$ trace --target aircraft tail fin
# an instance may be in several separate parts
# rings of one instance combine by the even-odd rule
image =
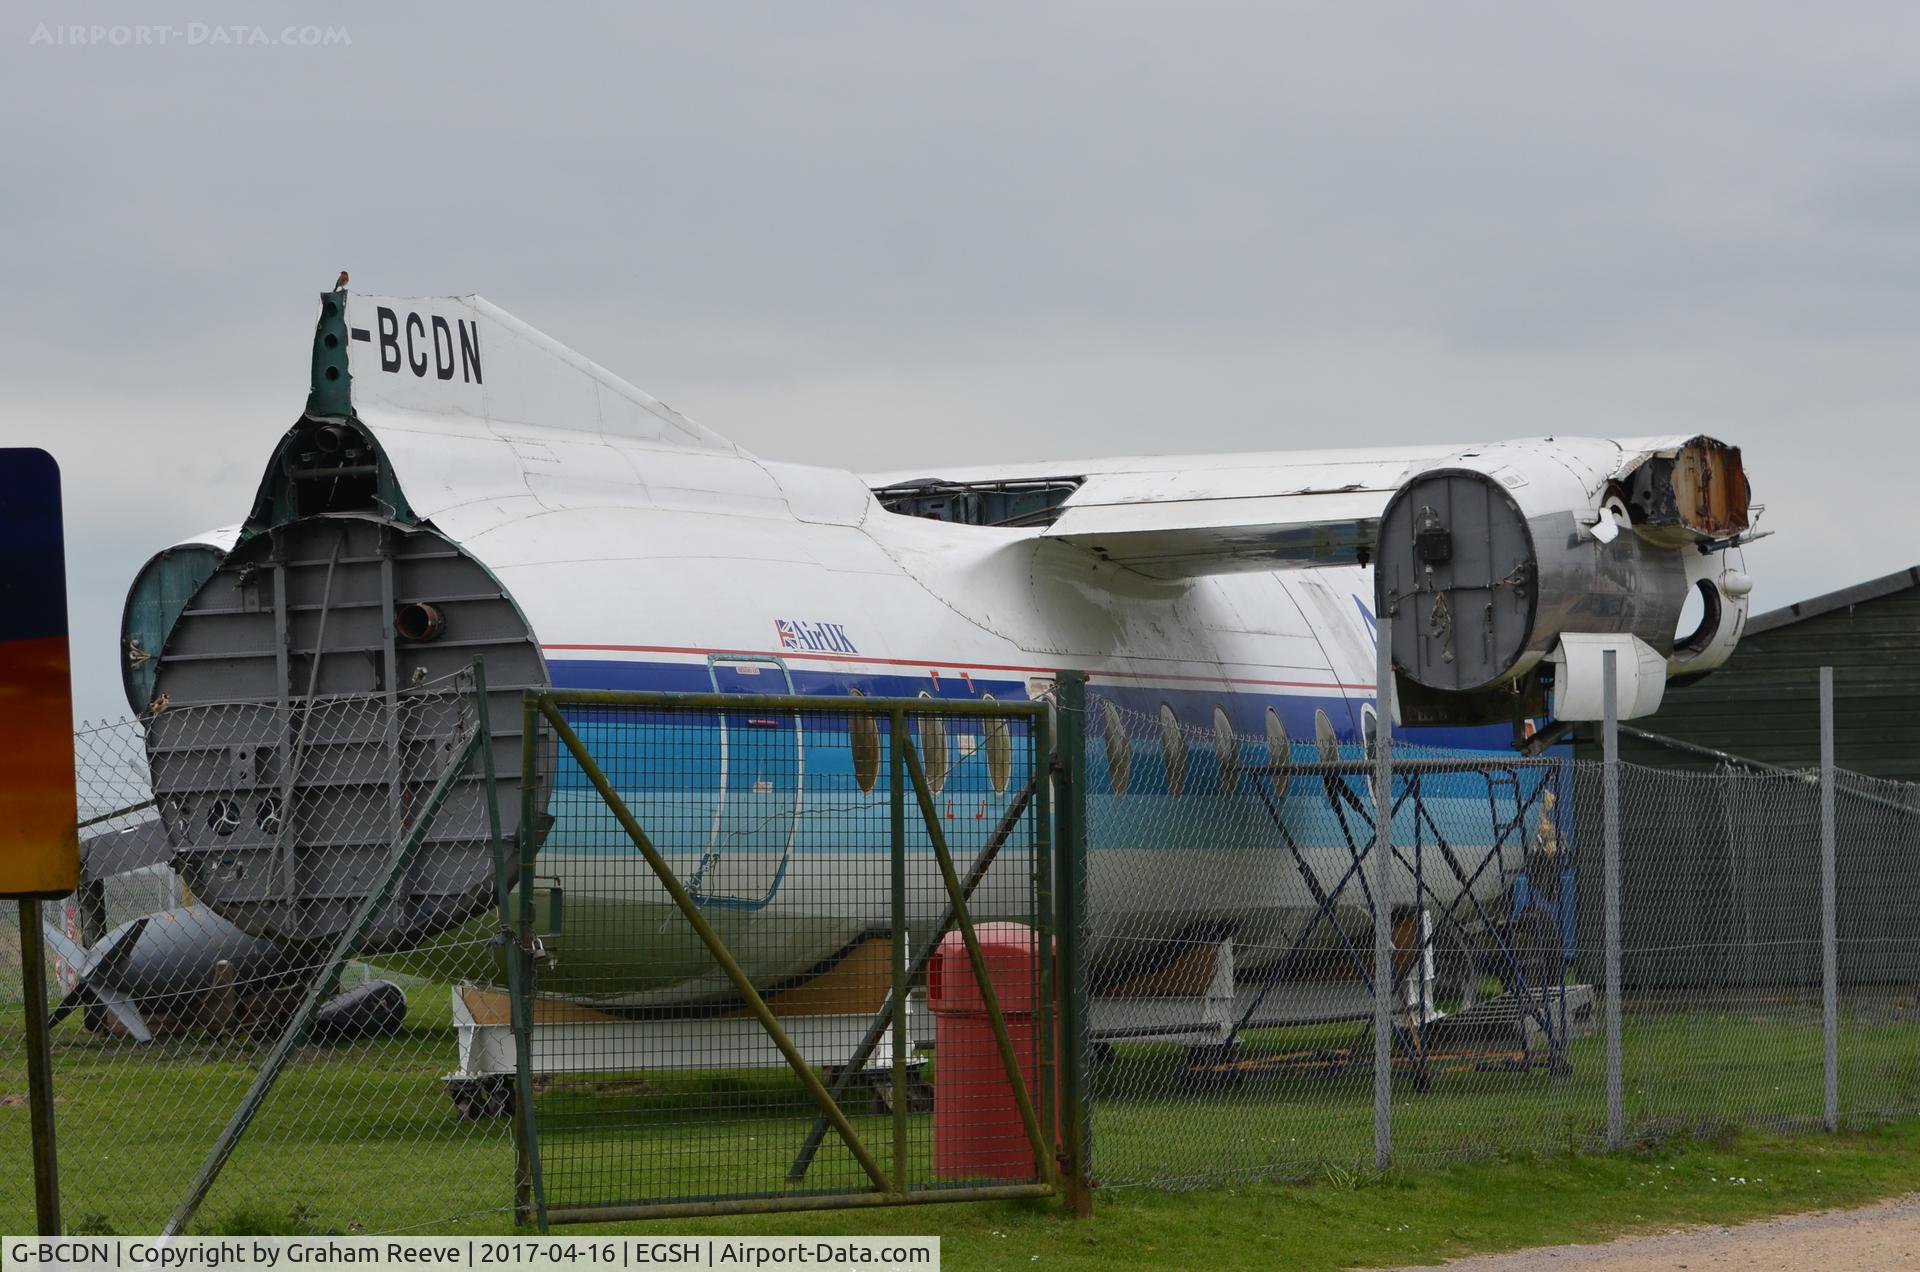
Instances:
[[[343,288],[323,294],[313,353],[313,376],[306,414],[316,420],[342,420],[373,408],[478,419],[508,428],[549,427],[601,433],[668,446],[735,451],[731,443],[565,345],[478,296],[386,297],[351,293]]]

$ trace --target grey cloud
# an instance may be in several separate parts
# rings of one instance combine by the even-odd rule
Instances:
[[[156,545],[240,514],[271,443],[301,405],[314,294],[344,265],[365,288],[405,293],[477,290],[763,454],[863,468],[977,458],[1555,432],[1710,428],[1744,444],[1778,536],[1754,550],[1763,606],[1912,563],[1903,519],[1919,371],[1909,349],[1920,302],[1913,125],[1920,114],[1920,11],[1886,2],[1817,13],[1792,5],[1443,6],[761,4],[525,7],[99,5],[86,22],[342,25],[352,44],[334,48],[49,48],[29,42],[36,24],[75,21],[64,8],[14,9],[0,35],[0,88],[9,112],[0,229],[12,245],[0,348],[9,438],[51,446],[63,459],[76,532],[75,625],[92,664],[107,656],[125,578]]]

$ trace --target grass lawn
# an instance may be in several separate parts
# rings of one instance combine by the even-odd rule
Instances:
[[[1048,1203],[982,1203],[636,1225],[634,1231],[942,1234],[948,1267],[1157,1265],[1326,1268],[1414,1260],[1672,1224],[1859,1202],[1920,1186],[1920,1118],[1836,1136],[1781,1133],[1817,1121],[1821,1078],[1818,1022],[1772,1005],[1731,1003],[1724,1010],[1633,1014],[1626,1046],[1628,1112],[1641,1147],[1612,1157],[1571,1153],[1597,1139],[1605,1122],[1599,1039],[1576,1043],[1571,1074],[1500,1072],[1457,1061],[1438,1064],[1431,1091],[1396,1090],[1396,1146],[1404,1166],[1381,1178],[1371,1173],[1371,1079],[1256,1070],[1231,1091],[1194,1091],[1180,1082],[1181,1055],[1174,1047],[1126,1047],[1097,1077],[1095,1219],[1076,1224]],[[290,1068],[200,1214],[210,1231],[386,1230],[505,1232],[512,1149],[505,1123],[458,1121],[439,1083],[456,1055],[443,985],[419,987],[403,1037],[309,1052]],[[736,1072],[556,1086],[540,1099],[550,1198],[583,1201],[782,1190],[782,1174],[811,1116],[786,1075]],[[70,1021],[60,1029],[56,1071],[66,1217],[70,1226],[144,1233],[161,1224],[248,1083],[263,1045],[171,1043],[153,1050],[95,1040]],[[1845,1107],[1863,1122],[1920,1108],[1920,1033],[1909,1019],[1850,1014],[1842,1035]],[[17,1013],[0,1005],[0,1232],[30,1228],[27,1112]],[[1273,1031],[1252,1041],[1252,1054],[1329,1047],[1342,1035],[1324,1030]],[[860,1178],[844,1148],[830,1139],[811,1182],[849,1184]],[[885,1118],[857,1116],[858,1131],[884,1158],[891,1139]],[[931,1119],[913,1118],[912,1145],[923,1178]],[[1117,1185],[1203,1181],[1215,1186],[1181,1193]],[[1721,1128],[1756,1123],[1775,1128],[1728,1135]]]
[[[1114,1267],[1322,1269],[1393,1265],[1700,1223],[1726,1223],[1799,1210],[1860,1204],[1920,1187],[1920,1120],[1842,1135],[1741,1133],[1713,1143],[1695,1141],[1607,1156],[1565,1153],[1375,1174],[1331,1169],[1318,1180],[1171,1193],[1136,1188],[1101,1194],[1092,1220],[1072,1221],[1050,1203],[984,1203],[558,1229],[560,1233],[939,1235],[946,1269],[1041,1267],[1090,1270]],[[324,1216],[276,1212],[256,1204],[209,1214],[206,1230],[236,1234],[326,1229]],[[432,1227],[435,1231],[508,1233],[503,1215]]]

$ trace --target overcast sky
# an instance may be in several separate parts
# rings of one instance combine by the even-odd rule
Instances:
[[[830,3],[233,7],[160,3],[12,6],[0,31],[0,90],[6,109],[0,228],[8,247],[0,335],[4,441],[49,448],[65,469],[77,707],[87,717],[122,711],[114,651],[124,590],[142,560],[180,535],[241,517],[274,441],[303,406],[316,295],[346,266],[359,289],[391,294],[479,292],[759,454],[860,469],[1072,455],[1702,430],[1743,445],[1770,538],[1748,553],[1761,609],[1913,564],[1920,309],[1920,6],[1439,5]],[[123,45],[72,24],[165,27]],[[284,27],[320,23],[320,45]]]

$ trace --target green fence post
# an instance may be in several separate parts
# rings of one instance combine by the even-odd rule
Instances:
[[[1059,1144],[1058,1081],[1058,1014],[1056,1008],[1058,976],[1058,925],[1055,912],[1053,849],[1049,783],[1036,782],[1038,796],[1033,835],[1033,860],[1030,875],[1033,913],[1042,938],[1042,957],[1037,988],[1040,1024],[1038,1077],[1040,1124],[1056,1144],[1054,1164],[1056,1179],[1065,1165],[1064,1146]],[[1052,736],[1049,717],[1043,713],[1035,719],[1028,738],[1030,771],[1039,775],[1051,764]]]
[[[1054,1181],[1055,1156],[1050,1136],[1042,1133],[1025,1075],[1021,1070],[1010,1035],[942,828],[940,815],[915,748],[903,739],[901,749],[927,831],[967,950],[984,1009],[1015,1096],[1015,1102],[1035,1157],[1041,1183],[1050,1184]]]
[[[515,1051],[514,1121],[516,1142],[515,1224],[527,1223],[529,1206],[538,1231],[545,1233],[549,1227],[540,1157],[531,1062],[534,987],[532,895],[535,857],[538,851],[540,700],[536,692],[528,691],[523,700],[522,718],[520,812],[516,833],[521,904],[517,925],[511,909],[509,892],[503,887],[500,897],[502,932],[511,942],[505,953],[509,979],[510,1013]]]
[[[1060,966],[1058,989],[1061,1024],[1061,1099],[1066,1162],[1062,1165],[1068,1207],[1076,1217],[1089,1217],[1092,1211],[1091,1122],[1085,1068],[1088,1046],[1088,1011],[1083,942],[1086,923],[1084,888],[1087,848],[1086,819],[1086,766],[1087,678],[1084,672],[1060,672],[1055,679],[1059,717],[1055,735],[1055,894]]]
[[[893,1096],[892,1100],[895,1189],[904,1196],[909,1186],[907,1055],[911,1045],[907,1035],[907,934],[906,930],[907,886],[904,786],[902,768],[902,747],[904,736],[904,713],[897,709],[890,716],[890,829],[892,949],[892,1050]]]

